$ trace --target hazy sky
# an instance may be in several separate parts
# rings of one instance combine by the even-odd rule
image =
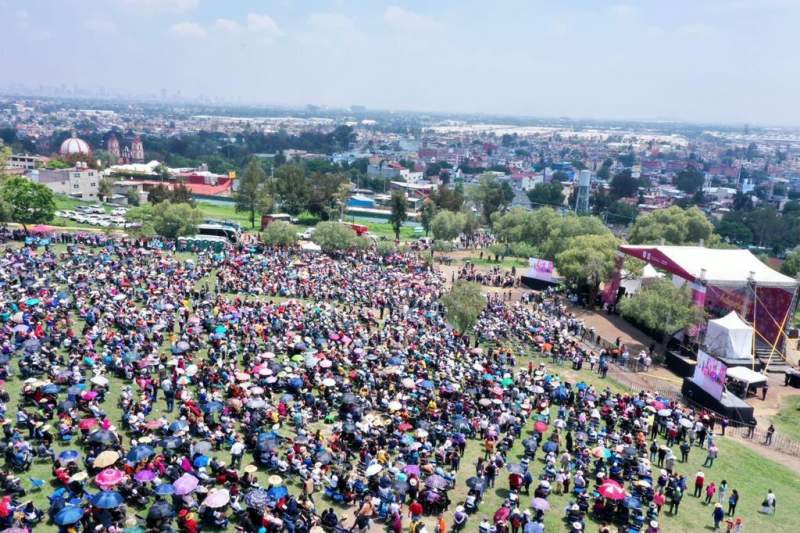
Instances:
[[[800,43],[800,0],[644,0],[627,2],[576,0],[360,0],[0,0],[0,86],[12,83],[93,86],[152,93],[164,88],[171,94],[220,96],[233,101],[297,105],[311,103],[336,106],[357,104],[386,109],[503,113],[548,116],[666,119],[800,125]]]

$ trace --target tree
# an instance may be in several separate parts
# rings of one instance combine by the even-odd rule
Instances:
[[[22,177],[12,177],[5,180],[0,187],[0,197],[7,206],[7,217],[12,221],[22,224],[27,233],[27,224],[36,224],[50,222],[54,216],[56,209],[55,199],[52,191],[45,186]]]
[[[294,245],[298,241],[297,232],[297,228],[293,225],[285,221],[277,220],[271,222],[262,233],[262,238],[265,243],[273,246],[286,247]]]
[[[609,206],[605,214],[606,221],[611,224],[626,226],[634,222],[638,216],[639,212],[636,206],[617,200]]]
[[[463,190],[459,187],[452,190],[445,186],[440,186],[437,191],[433,193],[431,197],[436,205],[439,209],[445,209],[456,212],[461,210],[464,200]]]
[[[238,187],[234,193],[235,207],[236,212],[248,212],[251,225],[254,228],[259,199],[259,195],[268,195],[265,189],[262,189],[265,179],[265,172],[258,158],[252,157],[242,172],[238,182]]]
[[[753,239],[753,235],[750,229],[741,219],[736,213],[728,213],[719,222],[716,227],[716,232],[723,238],[727,239],[729,242],[737,244],[747,244],[751,243]]]
[[[447,210],[441,210],[436,214],[431,223],[431,229],[436,240],[450,241],[454,239],[459,235],[463,228],[464,222],[463,215]]]
[[[405,195],[402,191],[394,191],[391,196],[390,201],[391,212],[389,220],[395,234],[396,240],[399,240],[400,236],[400,230],[403,224],[407,219],[407,201]]]
[[[173,187],[170,196],[171,202],[175,204],[188,204],[193,207],[195,203],[191,190],[185,185],[185,181],[183,178],[179,178]]]
[[[589,295],[588,302],[590,307],[594,305],[595,298],[601,282],[609,278],[614,268],[618,241],[611,233],[603,235],[580,235],[569,240],[564,250],[556,256],[555,264],[558,271],[566,280],[576,287],[586,289]]]
[[[611,181],[610,186],[612,195],[618,198],[623,198],[635,196],[640,185],[639,180],[633,177],[630,169],[625,169],[614,176]]]
[[[302,167],[295,165],[283,165],[276,170],[273,178],[270,182],[271,191],[280,204],[283,210],[292,215],[296,215],[306,209],[311,197],[311,191],[310,186],[306,179],[304,171]]]
[[[631,230],[629,241],[633,244],[657,244],[663,240],[666,244],[680,245],[690,243],[698,243],[701,240],[708,242],[713,233],[713,226],[696,206],[685,210],[676,206],[671,206],[670,208],[657,210],[649,214],[638,217]]]
[[[478,284],[471,282],[457,281],[452,288],[442,299],[448,321],[457,330],[463,334],[469,331],[475,324],[478,318],[486,305],[486,299],[482,293]]]
[[[705,181],[705,175],[701,170],[694,168],[688,168],[678,172],[675,178],[675,184],[677,188],[689,195],[694,195],[697,191],[701,190]]]
[[[472,190],[471,198],[479,208],[485,222],[490,222],[493,213],[503,210],[510,205],[514,197],[514,193],[508,181],[499,181],[493,176],[486,176],[481,178],[477,186]]]
[[[7,163],[12,154],[12,149],[6,146],[2,140],[0,140],[0,183],[6,178],[5,171],[7,168]]]
[[[140,202],[140,197],[138,192],[136,188],[131,187],[127,189],[125,196],[126,196],[127,204],[130,206],[139,206]]]
[[[425,232],[426,237],[428,236],[431,228],[431,223],[433,219],[436,214],[436,206],[433,200],[429,198],[424,200],[422,207],[420,211],[420,221]]]
[[[166,200],[171,200],[171,195],[170,191],[164,184],[158,184],[150,189],[148,192],[148,202],[153,205],[158,204]]]
[[[641,325],[650,330],[660,332],[664,334],[671,334],[688,326],[701,321],[703,317],[703,311],[692,302],[691,290],[688,285],[679,288],[674,286],[670,280],[657,280],[630,297],[622,299],[617,306],[621,316],[631,322]]]
[[[562,184],[558,181],[554,180],[548,183],[537,183],[532,190],[527,191],[527,197],[534,208],[541,206],[559,206],[563,205],[564,199],[564,195],[562,191]]]
[[[99,181],[98,188],[98,195],[102,201],[107,201],[113,194],[114,181],[108,177],[104,177]]]
[[[143,233],[151,231],[167,239],[174,239],[180,236],[193,235],[197,232],[197,227],[202,221],[203,217],[201,212],[187,203],[173,203],[168,200],[155,205],[149,205],[130,209],[126,215],[129,221],[141,224]]]
[[[471,245],[476,232],[480,228],[481,222],[478,216],[472,210],[466,210],[461,212],[461,216],[463,221],[461,232],[465,235],[468,245]]]
[[[344,218],[344,211],[350,194],[354,187],[351,181],[347,180],[340,183],[332,198],[335,208],[338,212],[338,219],[341,220]]]
[[[319,245],[326,253],[335,252],[352,248],[359,248],[364,246],[366,240],[357,236],[355,232],[348,226],[338,222],[327,221],[325,222],[320,222],[316,227],[312,237],[312,241]]]
[[[786,255],[785,259],[781,266],[781,272],[786,275],[795,278],[797,277],[798,273],[800,273],[800,250],[796,249]]]
[[[261,183],[255,192],[254,203],[255,212],[259,215],[263,215],[271,213],[274,207],[274,199],[270,193],[270,189],[268,183]]]

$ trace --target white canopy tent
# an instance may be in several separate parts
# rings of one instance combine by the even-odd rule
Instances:
[[[748,388],[755,386],[757,387],[767,382],[767,377],[759,372],[756,372],[746,367],[738,366],[736,367],[728,367],[726,373],[726,377],[730,379],[734,379],[747,384]]]
[[[708,322],[705,338],[705,347],[708,352],[717,356],[729,359],[741,359],[752,360],[753,331],[752,326],[740,318],[738,314],[732,311],[726,316]]]

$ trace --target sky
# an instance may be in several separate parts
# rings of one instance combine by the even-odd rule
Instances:
[[[0,87],[13,84],[103,88],[134,94],[175,94],[221,98],[230,102],[281,105],[365,106],[380,109],[581,118],[662,120],[800,126],[800,59],[796,29],[800,26],[800,0],[651,0],[629,1],[577,0],[273,0],[0,0]]]

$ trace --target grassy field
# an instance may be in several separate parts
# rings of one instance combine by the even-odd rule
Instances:
[[[800,396],[791,396],[783,399],[780,409],[777,415],[772,418],[772,423],[774,424],[777,434],[782,435],[795,440],[800,440]]]

